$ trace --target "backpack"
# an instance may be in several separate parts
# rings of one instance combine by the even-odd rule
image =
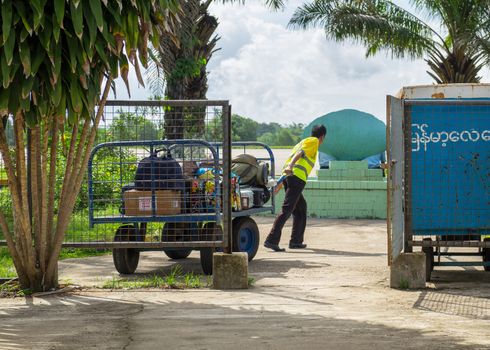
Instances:
[[[182,169],[179,163],[169,155],[162,157],[158,157],[156,152],[141,160],[138,164],[135,176],[135,188],[139,190],[149,190],[153,189],[158,190],[184,190],[184,179]]]
[[[254,156],[247,154],[241,154],[232,159],[231,171],[237,174],[240,178],[239,185],[253,185],[264,186],[267,184],[269,175],[269,168],[267,163],[259,162],[257,160]]]

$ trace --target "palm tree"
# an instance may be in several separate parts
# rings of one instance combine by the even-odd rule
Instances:
[[[159,46],[152,51],[154,59],[151,63],[147,75],[150,87],[155,95],[163,96],[167,99],[176,100],[205,99],[208,87],[206,67],[214,52],[220,49],[215,48],[220,36],[214,34],[218,26],[218,19],[209,13],[208,9],[213,0],[185,0],[181,2],[180,25],[167,32],[172,32],[176,35],[165,35],[160,38]],[[187,112],[184,107],[165,110],[165,138],[172,139],[181,139],[188,127],[185,123],[185,116]],[[198,111],[192,110],[192,128],[194,134],[185,136],[199,137],[204,132],[205,116],[205,110]],[[283,0],[264,0],[265,5],[272,9],[278,9],[283,8],[284,4]],[[233,2],[244,3],[244,0],[222,0],[222,2]]]
[[[431,70],[426,72],[439,84],[448,83],[479,83],[481,78],[479,73],[483,67],[489,63],[490,51],[490,21],[488,0],[411,0],[418,15],[413,14],[390,1],[382,0],[318,0],[297,8],[289,24],[290,26],[304,28],[322,26],[328,38],[338,41],[351,39],[367,47],[366,57],[372,56],[382,50],[390,52],[393,58],[424,58]],[[440,31],[435,30],[429,22],[440,23]]]
[[[214,52],[216,43],[219,39],[218,35],[213,35],[218,25],[217,19],[208,13],[208,8],[212,0],[203,1],[197,0],[187,0],[181,2],[180,24],[175,28],[176,36],[166,35],[160,38],[159,47],[154,50],[155,59],[150,65],[147,76],[154,94],[173,100],[205,99],[208,87],[207,82],[206,65]],[[182,139],[184,132],[184,117],[185,111],[182,106],[165,111],[165,137],[171,139]],[[196,121],[199,125],[204,123],[204,115]]]

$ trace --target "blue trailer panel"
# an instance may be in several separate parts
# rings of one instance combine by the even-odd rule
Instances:
[[[407,101],[411,122],[411,217],[412,235],[441,235],[490,234],[490,109],[489,100],[478,100],[466,100],[464,104],[442,100],[440,104]]]

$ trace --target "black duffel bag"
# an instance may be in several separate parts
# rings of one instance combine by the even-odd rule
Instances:
[[[157,152],[139,161],[135,176],[135,189],[140,190],[179,190],[183,191],[185,186],[182,169],[179,163],[169,155],[161,157],[157,157]]]

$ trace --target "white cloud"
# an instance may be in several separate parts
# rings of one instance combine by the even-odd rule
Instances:
[[[294,10],[303,1],[291,1],[284,12],[271,12],[259,3],[248,0],[246,6],[213,4],[210,12],[219,18],[218,34],[222,37],[218,44],[222,49],[214,54],[208,66],[209,74],[208,99],[229,99],[233,107],[233,112],[259,121],[284,123],[293,122],[307,123],[328,112],[346,108],[355,108],[372,114],[385,121],[386,94],[395,94],[403,86],[426,84],[432,83],[432,79],[426,74],[427,67],[424,61],[393,60],[382,55],[366,59],[364,47],[350,43],[339,44],[327,40],[321,30],[298,31],[287,29],[286,26]],[[150,95],[149,90],[139,87],[134,74],[130,73],[132,99],[147,99]],[[128,98],[124,84],[120,78],[117,82],[119,100]],[[487,82],[489,77],[488,70],[483,73]]]
[[[384,120],[386,94],[395,94],[401,86],[414,84],[429,83],[430,79],[426,75],[424,62],[393,61],[382,56],[366,59],[362,47],[351,44],[338,44],[327,41],[321,30],[296,31],[286,29],[281,20],[287,22],[289,15],[280,14],[281,21],[269,21],[274,15],[261,7],[249,12],[242,9],[222,10],[230,6],[221,6],[220,22],[225,25],[218,30],[225,32],[226,28],[231,28],[227,33],[234,32],[240,39],[249,38],[247,42],[234,52],[226,52],[218,59],[210,65],[209,86],[208,98],[230,99],[234,112],[260,121],[293,122],[307,123],[319,116],[332,111],[347,108],[355,108],[371,113]],[[257,15],[257,11],[263,11],[262,15]]]

